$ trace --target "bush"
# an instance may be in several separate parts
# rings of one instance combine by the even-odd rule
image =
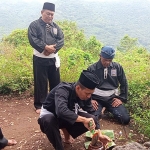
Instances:
[[[19,92],[19,93],[28,89],[28,88],[33,82],[32,72],[31,61],[32,57],[31,53],[32,51],[30,47],[17,47],[19,48],[10,47],[1,44],[1,48],[2,48],[4,53],[0,55],[1,62],[0,65],[0,71],[1,69],[0,76],[1,76],[0,81],[0,93],[5,93],[7,94],[13,92]]]
[[[14,30],[11,34],[7,36],[2,39],[2,42],[6,42],[6,43],[11,45],[11,44],[15,46],[15,47],[22,46],[29,46],[30,45],[27,37],[27,29],[21,29],[23,30],[17,29],[15,30]]]
[[[145,48],[137,47],[124,53],[119,52],[118,51],[115,59],[122,64],[125,70],[128,81],[129,87],[129,101],[127,104],[127,106],[133,118],[136,125],[136,129],[137,127],[139,131],[150,137],[149,133],[150,129],[149,125],[150,123],[150,98],[150,55],[146,49]]]
[[[74,82],[78,80],[79,76],[83,69],[87,69],[88,65],[92,63],[93,59],[90,53],[86,52],[82,51],[84,50],[77,49],[73,47],[71,48],[69,48],[65,50],[62,50],[59,52],[61,60],[61,65],[60,69],[61,75],[61,80],[64,81],[70,82]]]

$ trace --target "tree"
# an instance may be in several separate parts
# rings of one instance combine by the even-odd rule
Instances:
[[[138,46],[138,42],[137,38],[132,38],[127,35],[126,35],[120,40],[120,44],[117,48],[117,50],[122,51],[120,52],[125,52],[130,50],[131,49],[132,49],[137,46]]]

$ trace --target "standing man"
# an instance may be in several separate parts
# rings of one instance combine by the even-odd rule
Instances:
[[[95,73],[99,78],[101,82],[100,83],[95,90],[92,96],[92,104],[94,108],[96,111],[96,116],[100,117],[101,113],[103,107],[106,107],[107,110],[112,113],[117,120],[122,124],[128,124],[130,120],[129,114],[123,104],[127,102],[127,98],[128,90],[127,80],[123,69],[121,65],[119,63],[113,62],[112,61],[115,55],[115,51],[113,48],[106,46],[104,47],[102,47],[100,54],[100,60],[92,65],[88,67],[88,71],[89,70]]]
[[[70,83],[62,82],[51,91],[50,92],[43,104],[38,122],[43,133],[45,133],[55,149],[58,150],[64,150],[59,129],[63,129],[65,140],[70,137],[70,134],[74,139],[75,138],[89,130],[97,129],[99,134],[99,138],[103,143],[105,146],[109,140],[110,141],[109,137],[102,135],[100,130],[99,121],[95,118],[94,114],[94,110],[91,104],[91,95],[94,91],[95,87],[99,84],[99,80],[97,76],[91,72],[86,70],[84,70],[81,74],[79,79],[77,83]],[[92,125],[90,128],[89,123],[91,121],[92,121]],[[65,128],[65,133],[64,131]]]
[[[55,11],[55,6],[53,3],[45,2],[43,6],[43,8],[41,12],[41,17],[37,20],[33,21],[29,26],[28,31],[28,38],[31,45],[34,49],[33,58],[33,62],[34,82],[34,104],[37,113],[40,113],[42,103],[45,99],[47,95],[48,89],[48,80],[49,82],[49,90],[51,90],[57,85],[60,83],[60,72],[59,74],[60,60],[58,55],[58,51],[63,47],[64,43],[64,36],[62,31],[59,26],[55,23],[54,24],[53,19]]]

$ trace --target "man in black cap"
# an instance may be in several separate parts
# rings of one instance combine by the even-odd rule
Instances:
[[[100,54],[100,60],[92,65],[88,67],[88,71],[89,70],[95,73],[99,78],[101,82],[100,83],[96,88],[93,94],[92,95],[92,104],[95,110],[96,110],[95,114],[99,119],[100,117],[102,112],[102,108],[105,107],[108,111],[112,113],[117,120],[122,124],[128,124],[130,120],[129,114],[123,104],[123,103],[127,102],[127,97],[128,89],[127,80],[124,71],[122,67],[119,63],[113,62],[112,61],[115,55],[115,50],[112,48],[108,46],[104,46],[106,47],[102,47]]]
[[[99,121],[95,118],[94,114],[94,110],[91,104],[91,95],[94,91],[95,87],[99,84],[99,80],[97,76],[91,72],[86,70],[84,70],[81,74],[79,79],[78,82],[74,83],[69,83],[63,82],[58,85],[51,91],[50,92],[43,104],[38,122],[40,125],[41,131],[46,134],[49,140],[52,144],[55,149],[58,150],[64,150],[59,129],[63,129],[63,131],[65,130],[65,140],[70,140],[66,138],[70,138],[70,134],[73,138],[75,138],[89,130],[96,129],[98,130],[100,140],[106,145],[108,141],[110,141],[109,137],[102,135],[100,130]],[[91,121],[92,121],[92,125],[90,128],[89,123]]]
[[[34,49],[33,60],[34,82],[34,104],[37,113],[40,113],[42,103],[45,99],[47,95],[48,89],[48,80],[49,82],[49,90],[51,90],[57,85],[60,83],[60,72],[59,74],[60,60],[58,55],[58,51],[63,47],[64,43],[64,36],[62,31],[59,26],[55,23],[54,24],[53,19],[55,11],[55,6],[53,3],[45,2],[42,9],[41,14],[42,15],[38,20],[34,21],[29,25],[28,32],[28,38],[31,45]]]

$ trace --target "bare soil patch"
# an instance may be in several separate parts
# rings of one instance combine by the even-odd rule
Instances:
[[[16,139],[17,143],[17,145],[9,147],[6,147],[5,150],[54,150],[52,146],[45,135],[41,132],[38,124],[37,121],[39,115],[35,113],[34,107],[33,104],[33,97],[25,96],[0,96],[0,126],[2,129],[4,136],[8,139],[12,138]],[[115,136],[115,143],[118,145],[122,145],[128,142],[134,141],[142,143],[146,141],[145,137],[142,135],[133,131],[131,128],[131,124],[127,126],[122,127],[124,126],[117,124],[113,119],[109,117],[109,118],[105,116],[104,115],[102,120],[100,120],[101,128],[101,129],[105,129],[114,130]],[[78,137],[72,145],[64,144],[65,150],[80,150],[80,148],[84,146],[85,138],[83,134],[82,136]]]

